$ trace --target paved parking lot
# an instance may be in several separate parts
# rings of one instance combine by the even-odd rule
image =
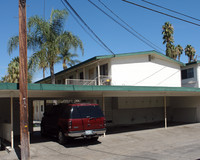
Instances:
[[[170,127],[168,129],[160,128],[144,130],[126,132],[106,135],[106,137],[101,137],[97,143],[87,142],[83,140],[77,140],[69,143],[65,145],[60,145],[52,139],[44,138],[46,139],[38,139],[33,143],[31,145],[31,160],[67,160],[109,160],[200,160],[200,123],[198,124],[193,124]],[[0,151],[0,159],[18,159],[14,151],[9,154],[5,154],[7,153]]]

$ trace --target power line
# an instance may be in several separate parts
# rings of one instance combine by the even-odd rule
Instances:
[[[156,4],[145,0],[140,0],[142,1],[149,4],[156,6],[161,8],[175,13],[186,17],[189,18],[199,21],[200,21],[200,19],[198,19],[194,17],[188,15],[175,11],[171,9],[169,9],[167,8]]]
[[[144,6],[131,2],[126,0],[121,0],[123,1],[130,4],[143,8],[148,9],[146,10],[150,10],[157,13],[162,14],[166,16],[170,16],[169,17],[183,21],[197,26],[200,26],[200,24],[195,23],[181,18],[171,15],[158,11]]]
[[[84,27],[78,20],[73,13],[72,11],[71,13],[71,11],[66,5],[63,1],[64,0],[61,0],[62,4],[63,4],[70,14],[80,26],[93,40],[104,49],[108,51],[110,51],[106,48],[93,37],[86,29],[85,27],[84,29]]]
[[[104,47],[108,49],[110,53],[111,53],[115,56],[114,52],[98,37],[94,32],[86,23],[75,10],[69,3],[67,0],[64,0],[65,2],[73,12],[84,25],[84,27],[85,25],[87,29],[97,38]]]
[[[102,12],[110,18],[115,22],[126,30],[130,33],[136,37],[144,43],[152,48],[153,48],[156,50],[158,49],[156,48],[150,44],[149,44],[137,35],[127,28],[122,24],[116,20],[111,16],[104,11],[95,4],[89,0],[88,0],[89,2]]]
[[[122,22],[129,27],[129,28],[140,36],[148,42],[156,47],[160,50],[165,51],[159,47],[146,38],[138,32],[126,22],[115,13],[107,6],[104,4],[106,3],[104,3],[100,0],[98,0],[101,4],[115,16]]]

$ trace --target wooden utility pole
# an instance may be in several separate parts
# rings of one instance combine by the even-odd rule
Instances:
[[[20,65],[19,70],[20,76],[19,80],[20,98],[20,132],[21,152],[21,160],[29,160],[30,158],[30,151],[29,140],[28,114],[28,106],[27,87],[27,42],[27,38],[26,19],[26,0],[19,0],[19,57]]]

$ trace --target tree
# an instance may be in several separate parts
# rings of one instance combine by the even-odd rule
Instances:
[[[29,58],[29,62],[28,64],[29,68],[33,71],[35,71],[37,68],[42,69],[43,73],[43,78],[45,78],[45,71],[47,67],[48,69],[48,63],[46,57],[46,50],[42,49],[44,50],[41,50],[35,53]]]
[[[190,63],[193,59],[194,61],[194,58],[196,51],[191,45],[187,45],[185,48],[185,55],[189,56],[188,57],[188,63]]]
[[[60,61],[61,60],[59,56],[59,55],[65,47],[69,50],[72,48],[75,48],[79,47],[83,50],[82,44],[79,38],[77,38],[78,43],[79,42],[77,47],[73,43],[75,42],[71,41],[67,41],[72,44],[64,45],[62,45],[61,40],[62,40],[64,36],[66,39],[67,34],[65,35],[64,27],[68,14],[69,13],[65,10],[52,10],[49,20],[44,20],[44,19],[37,16],[30,17],[28,20],[28,29],[29,31],[27,36],[28,44],[28,48],[34,49],[36,54],[32,57],[32,59],[30,63],[38,61],[33,58],[38,59],[37,55],[38,56],[43,58],[39,61],[41,61],[41,63],[35,63],[38,67],[43,69],[43,74],[44,72],[44,67],[42,66],[49,67],[50,69],[51,79],[51,83],[55,85],[54,65]],[[15,37],[9,40],[8,45],[8,49],[9,53],[11,52],[18,47],[18,39]],[[44,63],[44,59],[46,60],[45,65],[40,64]],[[48,65],[46,65],[47,62]]]
[[[60,39],[60,45],[59,43],[60,50],[60,54],[59,56],[62,61],[63,67],[63,69],[67,69],[67,63],[70,66],[72,66],[80,62],[81,61],[76,60],[75,58],[75,60],[72,58],[78,57],[78,54],[74,53],[74,54],[69,51],[74,49],[75,53],[78,47],[81,49],[82,53],[84,53],[82,41],[76,36],[75,37],[72,33],[68,32],[65,31],[61,36]]]
[[[182,55],[183,51],[183,50],[182,46],[178,45],[176,47],[176,51],[178,58],[179,62],[180,60],[180,56]]]
[[[166,44],[166,56],[167,56],[171,58],[176,57],[172,54],[174,53],[173,49],[173,45],[172,44],[174,43],[173,32],[174,34],[174,29],[172,25],[173,24],[168,23],[170,22],[165,22],[165,23],[162,27],[163,41],[164,39],[163,44]]]
[[[2,76],[2,82],[13,83],[19,83],[19,57],[14,57],[16,58],[13,58],[11,62],[8,64],[7,75],[6,74],[3,78]],[[31,82],[32,77],[30,73],[28,73],[28,83],[32,83]]]

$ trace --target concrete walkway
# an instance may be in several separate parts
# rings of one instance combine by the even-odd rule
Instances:
[[[74,160],[138,160],[200,160],[200,123],[196,124],[193,124],[170,127],[167,129],[161,128],[126,132],[114,134],[110,134],[105,137],[101,137],[97,143],[88,142],[83,140],[76,140],[65,145],[60,145],[52,139],[41,139],[31,144],[31,160],[67,160],[65,159]],[[14,152],[9,154],[1,151],[0,154],[0,159],[7,159],[14,160],[18,158]]]

